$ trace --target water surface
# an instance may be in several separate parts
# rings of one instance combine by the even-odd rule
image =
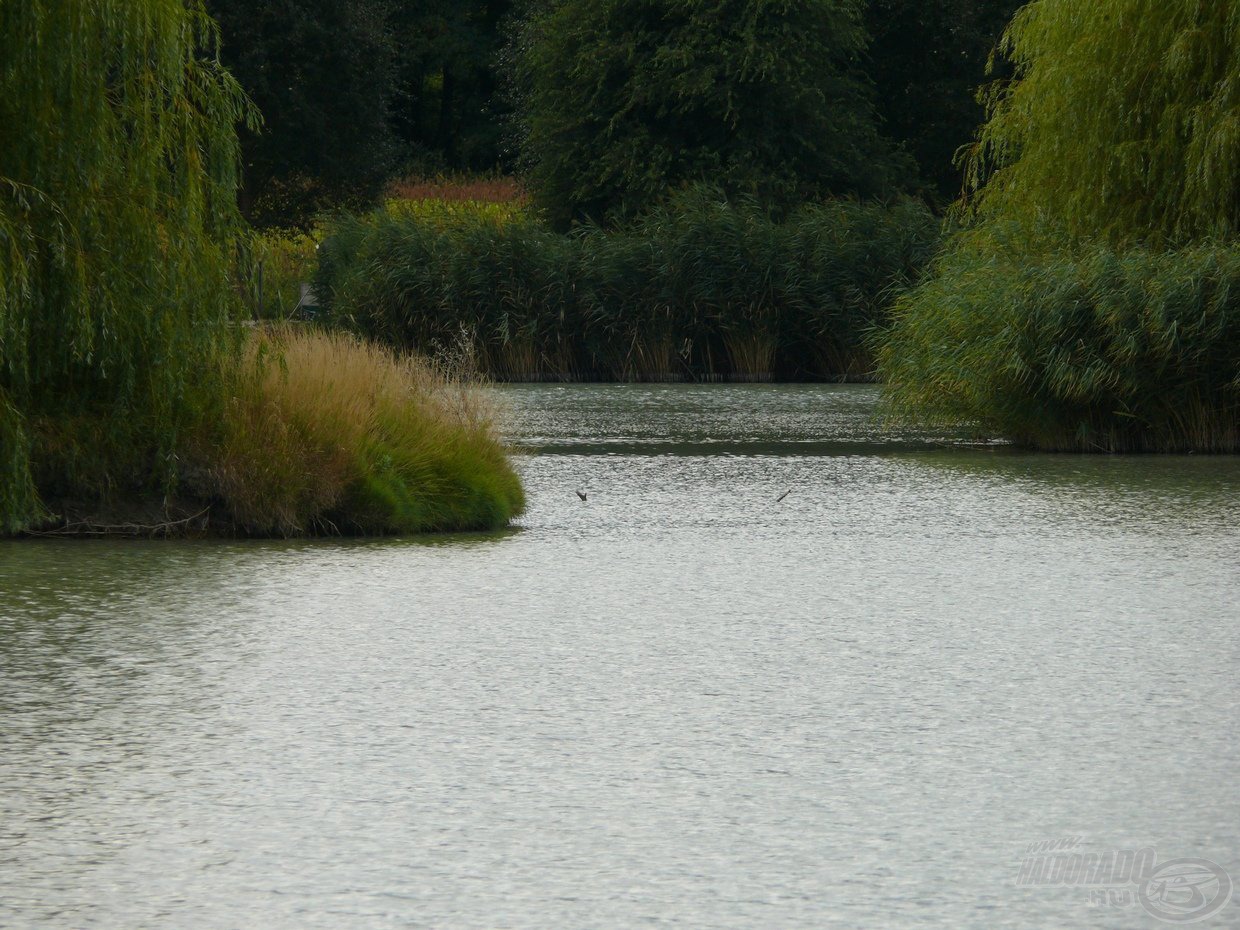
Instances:
[[[531,505],[516,532],[406,541],[202,543],[0,543],[0,927],[130,928],[649,927],[1119,928],[1164,926],[1138,907],[1090,907],[1085,889],[1017,887],[1019,864],[1028,843],[1079,835],[1092,851],[1153,845],[1161,858],[1204,856],[1240,877],[1240,677],[1240,462],[1233,458],[1061,458],[949,445],[945,437],[886,433],[873,426],[873,388],[718,386],[509,386]],[[1203,926],[1236,926],[1236,906]]]

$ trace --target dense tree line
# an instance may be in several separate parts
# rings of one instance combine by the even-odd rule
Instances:
[[[1019,0],[640,0],[626,3],[577,0],[207,0],[223,32],[223,61],[256,103],[266,122],[262,132],[243,133],[245,176],[241,205],[253,219],[286,220],[334,203],[366,200],[394,173],[512,171],[520,161],[559,183],[582,184],[549,168],[556,158],[593,158],[595,174],[634,154],[645,132],[652,135],[648,175],[629,178],[639,191],[624,212],[661,181],[722,171],[741,188],[785,197],[830,192],[872,193],[893,187],[921,190],[946,203],[960,190],[955,151],[971,141],[982,114],[974,94],[987,80],[987,59]],[[585,149],[566,148],[555,115],[574,118]],[[562,198],[586,215],[598,213],[599,200]],[[605,126],[615,129],[616,148],[607,150]],[[597,186],[625,183],[614,175]]]
[[[504,109],[498,63],[506,25],[512,13],[512,0],[405,0],[207,0],[223,34],[223,60],[265,116],[262,131],[242,133],[245,174],[241,206],[259,222],[298,219],[327,205],[365,202],[396,172],[493,171],[504,163],[501,147]]]
[[[885,134],[901,143],[917,162],[920,188],[941,204],[955,200],[961,191],[961,174],[956,165],[956,153],[971,140],[985,113],[978,97],[979,85],[1006,78],[1011,72],[1001,57],[988,75],[986,65],[1005,26],[1025,0],[869,0],[865,20],[870,39],[867,71],[875,83],[877,105]]]
[[[559,227],[576,220],[633,219],[658,206],[670,190],[705,182],[781,211],[830,195],[882,196],[898,189],[908,174],[891,144],[878,131],[870,85],[858,67],[866,42],[860,7],[856,0],[795,0],[780,4],[735,0],[562,0],[524,29],[517,52],[524,168],[536,198]]]

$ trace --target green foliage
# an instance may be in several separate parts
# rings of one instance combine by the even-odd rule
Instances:
[[[880,367],[895,414],[948,425],[968,424],[985,436],[1002,436],[1040,449],[1084,451],[1189,451],[1240,452],[1240,250],[1213,243],[1167,252],[1094,246],[1035,259],[1014,249],[985,253],[958,251],[940,268],[940,274],[898,304],[894,325],[880,351]]]
[[[111,492],[170,487],[175,476],[178,438],[211,399],[204,372],[212,370],[229,312],[227,239],[236,222],[237,147],[234,124],[250,117],[242,93],[213,56],[217,34],[196,0],[24,0],[0,4],[0,161],[0,531],[15,532],[42,517],[45,497],[99,498]]]
[[[503,163],[503,119],[508,112],[499,90],[498,59],[505,40],[503,29],[512,13],[512,0],[423,0],[394,6],[392,31],[397,45],[400,95],[393,102],[393,127],[417,159],[420,155],[424,168],[484,171]]]
[[[248,218],[261,225],[309,225],[316,214],[342,206],[372,205],[387,180],[397,171],[492,170],[502,162],[501,139],[505,109],[499,90],[497,59],[512,0],[425,0],[397,3],[386,0],[206,0],[223,33],[223,59],[265,116],[263,131],[243,134],[245,173],[242,204]]]
[[[1100,236],[1114,243],[1180,243],[1199,238],[1235,235],[1240,217],[1240,69],[1240,2],[1233,0],[1093,0],[1039,0],[1020,10],[1004,39],[1003,50],[1015,63],[1018,81],[996,85],[989,94],[990,118],[971,157],[971,183],[981,188],[969,207],[977,218],[1019,220],[1031,228],[1048,223],[1074,240]]]
[[[1043,449],[1097,451],[1240,451],[1240,351],[1240,253],[1235,239],[1240,212],[1240,54],[1234,40],[1240,25],[1240,2],[1184,0],[1038,0],[1018,12],[1001,46],[1016,66],[1016,81],[992,86],[988,99],[991,116],[970,156],[970,181],[977,193],[961,207],[969,227],[952,242],[933,279],[902,300],[880,350],[880,367],[895,416],[971,424],[979,431]]]
[[[890,191],[903,180],[903,166],[879,136],[873,115],[871,88],[857,68],[866,40],[857,0],[563,0],[534,15],[518,37],[515,57],[524,160],[534,197],[558,228],[575,221],[632,218],[655,207],[673,190],[699,181],[718,185],[730,195],[752,197],[764,205],[782,208],[829,194],[875,195]]]
[[[847,201],[802,207],[781,224],[756,206],[729,202],[720,192],[694,188],[634,226],[611,230],[589,227],[564,236],[524,213],[498,217],[489,212],[386,211],[340,222],[321,246],[316,289],[332,316],[383,342],[428,351],[469,339],[481,368],[505,379],[632,379],[818,377],[862,376],[869,368],[863,332],[882,318],[894,294],[915,280],[938,244],[938,224],[924,207],[909,201],[883,206]]]
[[[236,245],[232,273],[234,287],[250,319],[287,320],[299,309],[301,298],[301,285],[310,281],[317,266],[318,237],[322,235],[321,229],[304,232],[296,228],[286,229],[273,227],[251,233],[239,239]]]

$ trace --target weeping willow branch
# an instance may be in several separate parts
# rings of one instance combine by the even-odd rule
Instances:
[[[239,159],[235,125],[257,119],[242,91],[219,64],[217,31],[198,0],[0,0],[0,125],[11,128],[0,134],[0,479],[0,532],[15,532],[43,518],[42,496],[50,492],[99,497],[118,487],[165,486],[175,479],[175,449],[180,432],[212,399],[203,374],[224,344],[231,307],[227,289],[227,243],[238,225],[235,203]]]
[[[966,151],[967,178],[975,192],[964,211],[973,218],[1019,220],[1028,228],[1049,224],[1077,239],[1101,236],[1117,246],[1141,240],[1155,245],[1235,235],[1240,219],[1240,59],[1240,1],[1227,0],[1037,0],[1019,11],[998,49],[1015,63],[1017,80],[993,85],[982,95],[991,115],[976,144]]]

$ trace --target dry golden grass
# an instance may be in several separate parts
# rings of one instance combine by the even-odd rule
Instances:
[[[242,358],[219,432],[209,447],[207,472],[213,495],[225,502],[238,528],[255,533],[359,532],[366,533],[488,528],[502,524],[522,508],[521,491],[493,428],[497,411],[489,395],[478,383],[417,357],[403,356],[346,334],[289,327],[266,330],[251,337]]]
[[[525,205],[529,197],[516,179],[509,177],[466,177],[417,178],[412,177],[392,182],[387,191],[387,197],[391,199],[417,201],[434,201],[448,203],[492,203]]]

